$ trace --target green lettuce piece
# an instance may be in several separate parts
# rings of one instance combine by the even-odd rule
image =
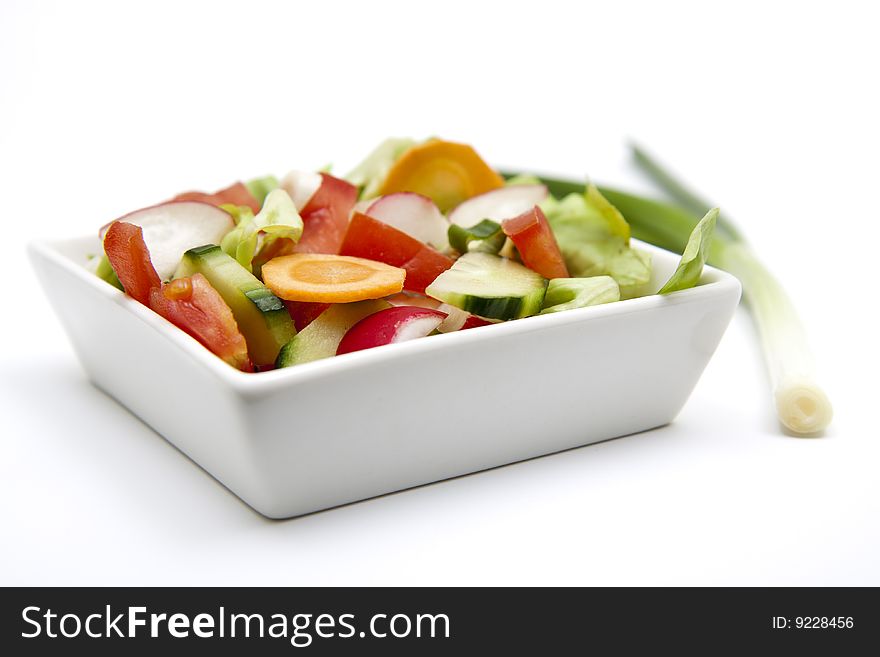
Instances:
[[[111,265],[106,254],[102,254],[99,256],[95,256],[98,260],[94,271],[97,276],[122,291],[123,287]]]
[[[376,196],[379,188],[392,166],[402,154],[412,146],[416,144],[415,140],[408,138],[388,138],[380,144],[359,164],[345,176],[345,180],[362,189],[360,198],[367,199]]]
[[[585,198],[588,206],[590,206],[604,219],[609,231],[613,234],[623,238],[628,247],[631,233],[629,225],[623,216],[599,191],[595,185],[589,183],[586,189]]]
[[[659,291],[658,294],[665,294],[694,287],[698,283],[702,273],[703,267],[707,259],[714,229],[719,215],[719,210],[715,208],[710,210],[700,221],[691,233],[679,264],[670,278]]]
[[[227,204],[220,207],[230,213],[237,225],[221,239],[220,247],[223,251],[232,257],[251,272],[251,262],[256,252],[259,232],[254,224],[254,216],[252,210],[246,206],[236,206]]]
[[[605,199],[594,185],[589,184],[585,194],[571,193],[560,200],[550,197],[540,204],[551,226],[570,273],[573,277],[582,278],[605,275],[610,276],[619,284],[622,298],[628,298],[640,292],[642,287],[651,281],[651,255],[629,246],[630,231],[629,226],[618,210]]]
[[[268,194],[259,213],[254,218],[254,223],[263,233],[276,237],[285,237],[298,243],[303,231],[303,222],[289,194],[284,189],[276,189]]]
[[[237,224],[222,240],[220,246],[223,251],[235,259],[249,271],[252,271],[252,262],[258,251],[280,238],[289,238],[295,243],[299,241],[303,230],[303,222],[291,198],[283,189],[278,188],[271,191],[266,197],[259,213],[255,216],[249,208],[242,206],[221,206],[230,213]]]
[[[248,220],[252,220],[254,215],[252,209],[248,206],[239,206],[232,204],[223,204],[219,207],[231,215],[235,224],[238,225],[243,221]]]
[[[560,278],[550,280],[544,299],[541,314],[546,314],[601,304],[615,302],[620,300],[620,290],[616,281],[611,276],[597,276],[586,278]]]
[[[245,185],[261,206],[264,202],[267,195],[279,186],[279,180],[274,176],[269,175],[261,178],[255,178],[245,183]]]

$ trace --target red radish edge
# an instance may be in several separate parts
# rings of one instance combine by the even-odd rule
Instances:
[[[192,204],[200,206],[207,206],[224,213],[228,215],[223,209],[212,204],[201,201],[177,200],[171,200],[144,207],[127,213],[111,221],[100,227],[98,235],[102,241],[110,226],[117,221],[125,221],[128,223],[133,223],[128,219],[133,215],[142,212],[155,209],[163,206],[185,204]],[[234,227],[234,221],[230,214],[230,229]]]
[[[446,317],[445,313],[431,309],[409,306],[394,306],[368,316],[356,323],[345,335],[338,346],[337,355],[353,352],[393,343],[407,341],[426,336],[435,330]]]
[[[234,228],[234,222],[230,214],[212,204],[196,201],[172,201],[142,208],[129,213],[117,219],[100,230],[102,242],[110,225],[119,221],[142,227],[143,235],[153,265],[162,281],[172,277],[185,251],[192,248],[209,244],[218,244],[224,235]]]

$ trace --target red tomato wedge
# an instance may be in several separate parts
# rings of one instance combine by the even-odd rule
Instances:
[[[150,308],[196,339],[212,352],[237,369],[249,372],[254,370],[249,358],[245,339],[239,330],[231,310],[223,299],[202,274],[196,274],[192,277],[178,279],[152,290]]]
[[[172,199],[174,201],[196,201],[208,203],[216,206],[220,206],[224,204],[232,204],[238,206],[249,206],[256,214],[260,209],[260,204],[244,184],[240,182],[237,182],[232,185],[224,189],[218,191],[212,194],[196,191],[190,191],[179,194]]]
[[[201,274],[175,280],[163,286],[153,266],[139,226],[116,220],[110,225],[104,239],[104,248],[109,261],[127,294],[148,307],[193,337],[215,354],[231,365],[243,371],[254,371],[248,355],[247,345],[228,306],[219,294]]]
[[[322,183],[312,197],[300,211],[304,226],[302,237],[292,251],[296,253],[309,253],[338,254],[346,232],[350,213],[357,199],[358,191],[354,185],[326,173],[321,173]]]
[[[564,260],[551,228],[544,214],[537,205],[516,217],[502,221],[502,230],[513,242],[520,254],[523,264],[547,279],[560,278],[565,278],[569,276]]]
[[[152,264],[149,252],[144,241],[141,227],[123,221],[115,221],[109,226],[104,237],[104,248],[110,262],[126,293],[139,302],[149,307],[151,290],[160,288],[161,281]]]
[[[350,223],[339,254],[379,261],[406,270],[404,290],[424,294],[426,287],[435,280],[438,275],[453,265],[452,259],[401,231],[362,213],[355,213]]]

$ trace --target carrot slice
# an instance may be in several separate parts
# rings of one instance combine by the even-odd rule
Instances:
[[[485,163],[470,145],[432,139],[412,147],[398,159],[389,171],[378,192],[382,195],[398,192],[415,192],[431,198],[444,213],[468,198],[503,186],[504,182],[500,175]]]
[[[285,300],[324,303],[343,303],[380,298],[401,292],[406,274],[405,270],[368,259],[337,255],[300,253],[273,258],[262,267],[263,281],[273,293]]]

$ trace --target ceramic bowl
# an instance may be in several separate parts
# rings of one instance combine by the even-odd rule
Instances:
[[[32,262],[86,372],[96,386],[112,396],[261,514],[274,518],[295,516],[439,480],[658,427],[675,419],[725,332],[740,297],[740,283],[732,276],[707,266],[699,286],[663,297],[655,295],[384,346],[276,371],[248,374],[231,368],[182,331],[86,270],[87,254],[101,252],[96,237],[31,244]],[[640,243],[654,257],[654,290],[674,271],[679,256]]]

